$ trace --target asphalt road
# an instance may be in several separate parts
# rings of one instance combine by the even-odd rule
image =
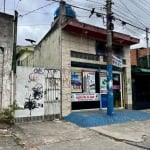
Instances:
[[[31,123],[19,124],[10,128],[7,130],[1,129],[0,134],[0,150],[33,150],[121,150],[137,150],[146,149],[146,143],[143,144],[143,147],[140,142],[139,145],[135,142],[133,142],[116,139],[110,136],[104,135],[103,135],[97,131],[87,128],[82,128],[70,123],[62,121],[54,121],[52,122],[41,122]]]

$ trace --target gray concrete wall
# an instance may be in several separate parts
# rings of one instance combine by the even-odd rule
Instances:
[[[0,53],[0,84],[0,108],[4,108],[8,106],[10,104],[11,96],[11,68],[12,62],[13,44],[13,17],[12,15],[8,15],[6,14],[0,13],[0,47],[3,47],[4,49],[4,53]],[[3,62],[4,60],[4,64],[3,66]],[[3,85],[2,83],[3,81]],[[1,95],[2,93],[2,97]]]
[[[60,44],[61,46],[60,41],[61,41],[60,38],[60,31],[61,30],[57,29],[56,30],[50,33],[49,35],[49,32],[42,41],[42,42],[39,43],[37,47],[35,47],[34,56],[34,64],[35,68],[36,66],[41,67],[55,69],[60,69],[61,59],[60,59],[61,57]]]
[[[77,58],[72,58],[70,57],[71,51],[75,51],[92,54],[95,54],[95,40],[84,35],[78,35],[74,33],[64,32],[62,32],[62,88],[62,115],[64,116],[69,114],[71,110],[71,61],[83,62],[87,63],[98,64],[105,64],[107,63],[103,62],[103,59],[101,59],[98,61],[88,60]]]
[[[126,62],[125,71],[124,69],[125,76],[124,81],[125,91],[124,90],[125,97],[124,95],[125,99],[125,107],[129,109],[132,109],[132,87],[131,72],[131,61],[130,52],[130,48],[131,47],[128,46],[124,47],[124,51]]]

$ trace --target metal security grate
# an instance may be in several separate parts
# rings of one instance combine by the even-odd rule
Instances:
[[[54,116],[54,120],[55,118],[55,116],[60,114],[60,71],[56,70],[49,70],[45,79],[45,84],[46,88],[45,89],[45,93],[44,108],[45,112],[44,117],[48,119],[49,118],[48,116]],[[51,118],[53,117],[49,117]]]

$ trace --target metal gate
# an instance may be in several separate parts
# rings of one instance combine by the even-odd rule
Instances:
[[[60,98],[61,100],[60,95],[60,71],[58,70],[49,70],[45,71],[47,72],[45,76],[45,90],[44,95],[45,93],[44,106],[44,115],[45,119],[52,120],[56,118],[60,118],[60,111],[61,113],[60,109],[61,105],[60,107]]]

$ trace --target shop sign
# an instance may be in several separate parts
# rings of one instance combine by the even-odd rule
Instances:
[[[122,67],[122,59],[119,58],[113,55],[112,58],[112,65],[119,67]]]
[[[92,94],[82,93],[78,93],[76,94],[72,94],[72,100],[73,102],[84,101],[98,101],[99,99],[99,94],[96,93]]]
[[[107,94],[107,76],[106,72],[101,72],[100,75],[100,93],[103,94]]]

